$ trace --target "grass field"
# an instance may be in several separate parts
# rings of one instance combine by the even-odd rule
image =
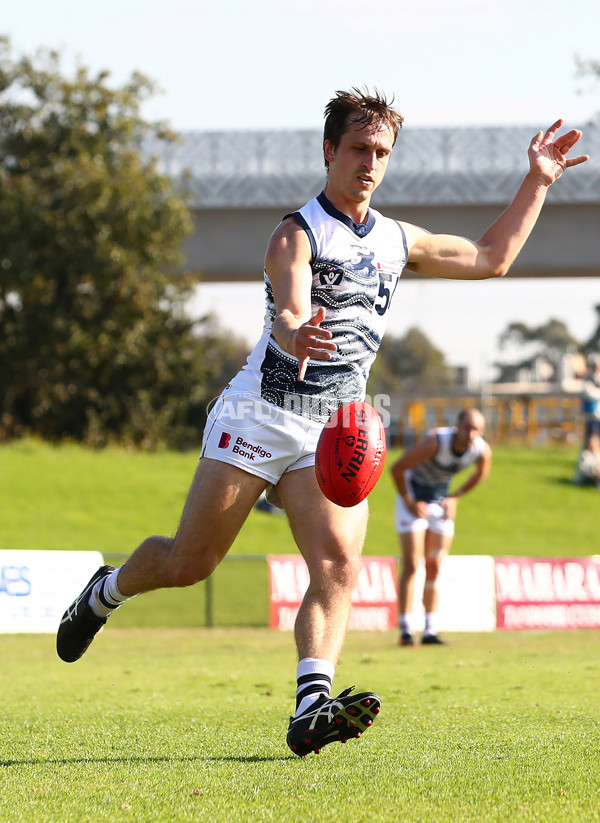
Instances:
[[[375,690],[382,696],[382,715],[361,740],[327,746],[320,755],[299,759],[286,750],[285,734],[294,688],[294,660],[291,636],[262,630],[112,630],[103,633],[80,662],[68,666],[55,658],[53,637],[9,636],[1,637],[0,820],[31,823],[150,821],[295,821],[444,823],[582,822],[600,820],[600,786],[598,781],[600,640],[597,632],[454,634],[452,648],[399,649],[392,633],[351,633],[333,686],[339,689],[351,684]]]
[[[292,636],[260,628],[267,615],[265,564],[239,560],[224,563],[214,578],[218,623],[248,622],[256,628],[188,628],[202,626],[204,588],[147,595],[128,604],[111,618],[111,624],[79,663],[66,665],[56,657],[53,636],[0,635],[0,823],[37,823],[239,821],[383,823],[390,821],[451,823],[600,821],[600,783],[598,779],[600,634],[594,631],[530,632],[449,635],[451,648],[398,648],[394,632],[350,633],[333,687],[340,690],[349,685],[376,690],[382,697],[382,715],[362,739],[326,747],[321,755],[299,760],[285,746],[285,734],[294,694],[295,657]],[[109,450],[95,453],[72,446],[52,447],[31,440],[1,448],[0,548],[100,549],[108,557],[128,552],[149,532],[173,532],[197,460],[194,454],[146,455]],[[461,505],[454,552],[556,556],[596,554],[599,492],[570,486],[575,450],[534,449],[497,447],[490,479]],[[284,519],[254,511],[233,550],[235,556],[294,550]],[[368,553],[396,554],[391,483],[385,475],[372,497]]]
[[[4,504],[0,509],[0,548],[99,550],[105,553],[129,553],[148,533],[171,534],[175,530],[197,461],[197,452],[152,454],[112,449],[93,451],[70,444],[56,447],[29,439],[0,447],[0,492]],[[460,504],[454,551],[459,554],[586,555],[594,548],[599,497],[595,487],[580,488],[570,485],[576,461],[576,449],[549,446],[532,449],[519,445],[496,446],[490,478]],[[236,555],[295,551],[285,520],[254,511],[232,550]],[[393,489],[387,470],[370,498],[371,520],[365,551],[372,554],[395,554],[398,541],[393,530]],[[398,452],[389,451],[387,465],[391,464]]]

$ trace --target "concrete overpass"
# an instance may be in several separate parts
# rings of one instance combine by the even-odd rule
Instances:
[[[320,131],[243,131],[185,133],[180,144],[154,148],[164,172],[179,183],[187,173],[196,230],[186,243],[187,267],[203,281],[261,280],[266,241],[282,216],[320,192],[325,182]],[[459,234],[476,239],[494,221],[514,195],[527,169],[527,148],[538,127],[405,129],[400,135],[385,179],[373,198],[373,206],[391,217],[411,222],[434,232]],[[600,123],[582,127],[584,135],[576,152],[591,155],[587,164],[570,170],[551,189],[540,220],[511,271],[512,277],[600,276]]]

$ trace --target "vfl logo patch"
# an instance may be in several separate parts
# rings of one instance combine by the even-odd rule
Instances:
[[[228,448],[231,438],[231,434],[226,432],[222,432],[220,440],[218,446],[219,448],[224,449]]]
[[[342,282],[343,276],[343,271],[333,266],[329,266],[319,273],[319,280],[321,285],[328,286],[337,286]]]

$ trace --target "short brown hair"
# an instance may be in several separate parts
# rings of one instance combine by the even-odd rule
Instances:
[[[362,89],[354,87],[349,91],[337,91],[336,96],[329,101],[325,108],[325,119],[323,139],[329,141],[335,150],[339,145],[342,137],[350,123],[354,122],[361,123],[366,127],[376,123],[388,128],[392,131],[395,143],[404,119],[402,115],[392,107],[395,98],[388,101],[385,95],[377,89],[371,94],[367,88]],[[325,165],[328,169],[328,162],[325,158]]]

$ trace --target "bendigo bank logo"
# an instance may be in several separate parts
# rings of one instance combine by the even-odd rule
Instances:
[[[256,458],[263,459],[270,459],[273,455],[265,449],[260,444],[256,444],[246,441],[243,437],[238,436],[233,444],[231,451],[250,461],[255,461]],[[232,435],[227,432],[222,432],[218,446],[221,449],[228,449],[231,442]]]

